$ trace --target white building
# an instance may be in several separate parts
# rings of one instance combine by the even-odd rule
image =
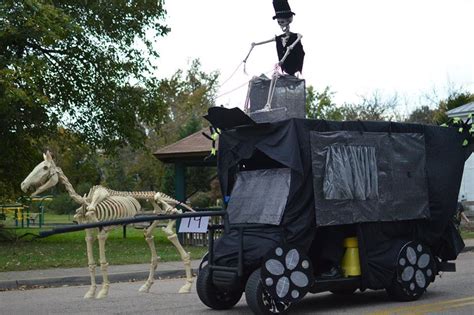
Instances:
[[[474,207],[474,155],[473,153],[465,163],[464,171],[459,195],[459,199],[461,200],[465,199],[470,208],[471,212]],[[467,121],[469,114],[474,114],[474,102],[472,102],[448,111],[447,112],[448,117],[452,118],[457,117]]]

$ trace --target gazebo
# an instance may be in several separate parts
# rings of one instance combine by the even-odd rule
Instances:
[[[174,164],[175,168],[175,198],[181,201],[185,201],[186,197],[186,180],[185,176],[187,167],[197,167],[216,166],[217,163],[215,155],[210,157],[211,149],[211,141],[205,137],[202,133],[209,130],[206,128],[197,132],[174,143],[159,149],[154,154],[155,157],[164,163]]]
[[[474,102],[471,102],[464,105],[457,107],[446,112],[447,116],[451,118],[453,117],[457,117],[462,119],[465,120],[467,119],[469,114],[473,114],[474,112]]]

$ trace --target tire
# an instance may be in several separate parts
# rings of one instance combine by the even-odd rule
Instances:
[[[386,292],[390,299],[394,300],[395,301],[404,302],[415,301],[419,299],[423,294],[423,292],[420,293],[415,295],[410,293],[398,282],[396,278],[392,281],[391,287],[386,288]]]
[[[260,269],[256,269],[250,276],[247,281],[245,289],[245,294],[247,303],[250,308],[254,314],[262,315],[271,314],[286,314],[291,304],[290,303],[286,303],[274,301],[271,297],[265,290],[261,282],[261,278]]]
[[[430,248],[417,241],[410,241],[405,244],[400,251],[396,263],[396,271],[393,279],[390,285],[385,291],[392,300],[405,302],[418,300],[426,290],[430,283],[434,281],[435,271],[436,267],[434,261]]]
[[[199,269],[197,270],[201,271],[208,263],[208,258],[209,252],[205,252],[207,253],[203,256],[199,265]]]
[[[207,265],[201,269],[198,275],[196,285],[196,289],[199,297],[202,302],[207,306],[213,309],[220,310],[230,309],[237,304],[240,300],[243,293],[241,289],[234,291],[225,291],[219,290],[213,285],[210,271]]]

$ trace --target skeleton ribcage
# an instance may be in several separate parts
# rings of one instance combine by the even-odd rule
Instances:
[[[130,217],[134,216],[140,211],[141,207],[139,203],[136,199],[129,197],[115,196],[111,196],[99,203],[96,207],[96,216],[99,221],[106,221],[113,220]]]

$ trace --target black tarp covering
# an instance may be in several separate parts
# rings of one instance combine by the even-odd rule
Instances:
[[[426,176],[431,217],[427,219],[413,221],[360,223],[357,227],[364,285],[370,288],[378,288],[392,278],[397,251],[400,243],[415,238],[435,248],[439,242],[455,210],[466,152],[462,145],[463,137],[454,128],[386,122],[338,122],[318,120],[292,119],[276,123],[237,128],[223,132],[219,140],[218,169],[223,196],[229,196],[234,185],[237,172],[243,168],[261,169],[275,167],[288,167],[291,171],[291,180],[287,203],[280,226],[244,233],[244,263],[246,267],[257,267],[260,260],[271,247],[284,241],[288,244],[295,244],[308,251],[311,246],[317,227],[315,218],[310,133],[314,131],[323,132],[349,131],[366,132],[379,132],[392,134],[413,133],[423,135],[425,143]],[[239,243],[235,231],[219,239],[215,245],[215,258],[218,265],[235,265]],[[332,240],[316,239],[313,242],[329,242]]]
[[[338,131],[336,132],[310,132],[311,141],[313,181],[316,212],[316,221],[318,225],[337,225],[364,222],[395,221],[416,219],[429,217],[429,211],[427,181],[425,166],[425,140],[422,133],[395,133]]]
[[[327,149],[322,180],[323,199],[330,200],[374,200],[379,198],[378,189],[379,175],[377,171],[377,160],[375,147],[358,145],[329,145]],[[315,175],[318,168],[314,168],[313,172]],[[313,167],[315,164],[315,159],[313,154]]]
[[[306,90],[305,85],[305,81],[292,76],[284,75],[286,76],[281,76],[277,79],[271,103],[271,111],[277,109],[281,109],[278,114],[279,120],[294,118],[304,118],[306,114],[305,109],[305,96]],[[261,116],[262,113],[253,113],[263,109],[267,102],[271,80],[264,75],[253,78],[249,83],[249,105],[250,115],[256,122],[271,121],[278,121],[275,119],[268,119],[272,116],[265,115]]]
[[[237,177],[227,208],[229,215],[229,224],[240,224],[249,223],[279,225],[285,208],[288,196],[290,183],[290,169],[286,168],[275,168],[249,171],[244,171],[237,173]]]

